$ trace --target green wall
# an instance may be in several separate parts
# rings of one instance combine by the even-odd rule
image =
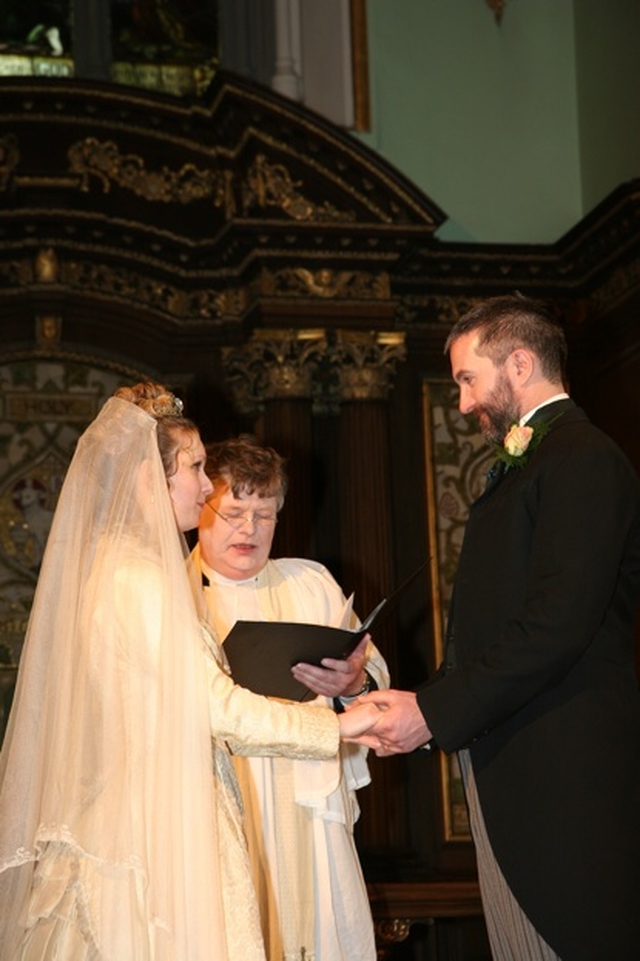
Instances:
[[[583,204],[586,212],[617,186],[640,175],[640,56],[638,52],[640,33],[640,3],[636,0],[574,0],[576,32],[576,72],[578,80],[578,97],[582,167]]]
[[[499,26],[485,0],[367,0],[372,130],[360,137],[408,176],[449,216],[438,235],[444,239],[486,242],[553,242],[574,225],[584,214],[581,166],[573,0],[510,0]],[[602,20],[614,5],[632,7],[638,0],[574,0],[580,6],[597,6]],[[589,185],[585,192],[592,202],[607,179],[596,173],[601,164],[585,165]],[[596,15],[580,14],[580,33],[596,41],[599,25]],[[588,92],[580,100],[580,116],[590,113],[598,88],[592,77]],[[588,128],[595,142],[606,121],[605,111],[599,121]],[[580,58],[580,79],[589,68]]]

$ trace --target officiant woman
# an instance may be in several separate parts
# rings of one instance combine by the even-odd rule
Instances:
[[[235,758],[246,810],[249,848],[269,961],[306,957],[319,961],[375,961],[376,955],[371,911],[352,830],[359,813],[356,791],[370,782],[365,750],[354,744],[342,744],[339,756],[321,762],[282,758]],[[284,504],[287,481],[282,457],[273,449],[257,445],[250,437],[243,436],[210,446],[206,468],[214,489],[203,510],[194,558],[203,576],[205,595],[218,636],[223,641],[237,619],[313,623],[339,627],[346,600],[342,590],[325,566],[311,560],[296,558],[269,558],[278,516]],[[323,666],[297,665],[295,677],[318,696],[316,703],[341,707],[373,687],[386,688],[390,684],[385,663],[374,645],[365,639],[347,660],[323,660]],[[348,627],[359,623],[353,614]]]

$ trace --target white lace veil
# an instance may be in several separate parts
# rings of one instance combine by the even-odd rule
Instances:
[[[206,687],[198,619],[185,565],[186,547],[176,525],[156,439],[156,420],[128,401],[112,397],[80,439],[61,493],[45,554],[21,660],[15,696],[0,761],[0,959],[15,959],[28,941],[28,957],[50,957],[53,940],[60,938],[60,958],[105,958],[109,961],[217,961],[225,955]]]

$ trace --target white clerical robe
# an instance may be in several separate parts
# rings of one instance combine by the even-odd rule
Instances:
[[[376,954],[372,920],[366,888],[353,837],[353,826],[360,813],[355,791],[370,782],[365,749],[355,744],[342,744],[340,756],[329,760],[293,760],[286,758],[238,757],[234,759],[245,805],[247,837],[269,961],[375,961]],[[257,576],[243,581],[230,580],[211,570],[201,559],[198,547],[193,557],[209,582],[204,591],[216,630],[223,641],[237,619],[294,621],[340,626],[346,602],[342,589],[324,566],[310,560],[286,558],[269,561]],[[370,645],[367,670],[382,689],[390,684],[386,666],[375,646]],[[358,623],[352,614],[352,626]]]

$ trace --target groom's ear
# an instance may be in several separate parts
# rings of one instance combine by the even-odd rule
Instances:
[[[509,356],[507,360],[507,365],[515,381],[518,385],[523,386],[528,382],[535,372],[536,364],[536,360],[535,356],[531,351],[524,348],[516,348]]]

